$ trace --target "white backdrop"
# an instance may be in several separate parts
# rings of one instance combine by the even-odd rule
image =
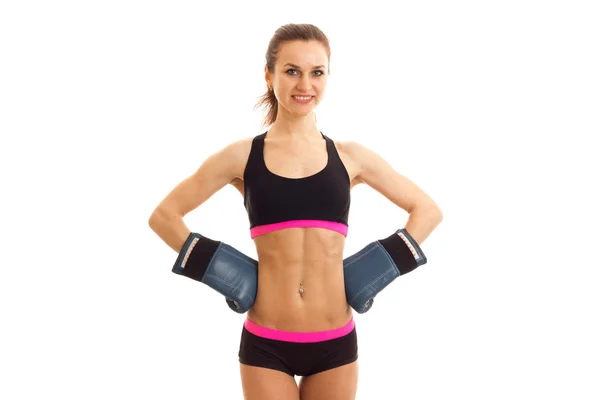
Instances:
[[[359,340],[360,373],[358,399],[600,399],[599,292],[597,244],[598,204],[597,149],[591,140],[600,133],[599,15],[590,1],[431,1],[388,3],[279,2],[113,1],[14,1],[0,4],[0,113],[2,194],[0,309],[0,399],[242,399],[237,353],[244,315],[233,314],[219,295],[206,286],[170,272],[177,255],[148,228],[147,219],[160,200],[212,153],[234,140],[259,134],[262,115],[252,108],[265,87],[262,67],[269,38],[280,25],[291,22],[316,24],[329,36],[332,49],[331,74],[325,98],[317,111],[319,128],[334,140],[354,140],[380,153],[400,172],[422,187],[443,208],[444,221],[423,244],[429,263],[396,281],[377,297],[372,311],[356,317]],[[240,194],[228,186],[186,217],[188,227],[256,256]],[[403,226],[409,216],[367,186],[354,189],[345,256]]]

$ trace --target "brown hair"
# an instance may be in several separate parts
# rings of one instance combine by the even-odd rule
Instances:
[[[319,28],[311,24],[286,24],[277,29],[270,41],[268,47],[265,57],[266,65],[270,73],[274,73],[274,69],[278,54],[282,44],[289,41],[300,40],[308,41],[313,40],[320,42],[325,47],[329,61],[331,52],[328,38]],[[266,93],[260,96],[255,108],[264,107],[266,110],[266,115],[263,121],[263,127],[271,125],[275,122],[278,110],[278,102],[272,89],[267,89]]]

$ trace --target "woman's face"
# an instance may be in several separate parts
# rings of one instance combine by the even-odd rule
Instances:
[[[320,102],[324,94],[328,75],[328,60],[326,49],[317,41],[298,41],[284,42],[281,46],[273,75],[265,68],[267,84],[272,86],[279,104],[279,109],[283,108],[293,115],[298,116],[304,116],[310,114]]]

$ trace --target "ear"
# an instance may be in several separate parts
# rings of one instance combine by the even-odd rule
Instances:
[[[270,71],[269,73],[268,68],[266,64],[264,68],[265,75],[265,79],[267,86],[273,87],[272,86],[272,81]]]

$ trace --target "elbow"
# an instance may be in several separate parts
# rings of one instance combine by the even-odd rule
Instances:
[[[170,224],[173,220],[178,219],[182,219],[183,215],[173,210],[162,207],[157,207],[152,213],[148,219],[148,224],[150,228],[156,231],[157,227],[163,226],[165,224]]]
[[[430,219],[433,220],[440,222],[443,220],[443,213],[441,209],[435,204],[427,204],[429,205],[425,205],[415,208],[419,210]]]
[[[432,217],[431,218],[435,219],[441,222],[443,218],[443,213],[441,209],[435,202],[424,207]]]
[[[164,213],[158,208],[152,212],[152,213],[148,219],[148,225],[152,230],[156,230],[157,225],[163,220]]]
[[[443,215],[442,211],[438,208],[434,213],[432,219],[434,220],[436,228],[443,220]]]
[[[441,223],[443,219],[443,213],[439,207],[438,207],[436,211],[436,216],[439,224],[440,223]]]
[[[153,213],[148,220],[148,225],[151,229],[154,226],[155,222],[155,217]]]
[[[148,225],[154,232],[156,229],[157,221],[157,217],[154,213],[149,217],[148,221]]]
[[[434,207],[423,208],[422,214],[423,218],[427,220],[432,230],[436,228],[436,227],[440,225],[443,219],[443,212],[436,206],[432,206]]]

